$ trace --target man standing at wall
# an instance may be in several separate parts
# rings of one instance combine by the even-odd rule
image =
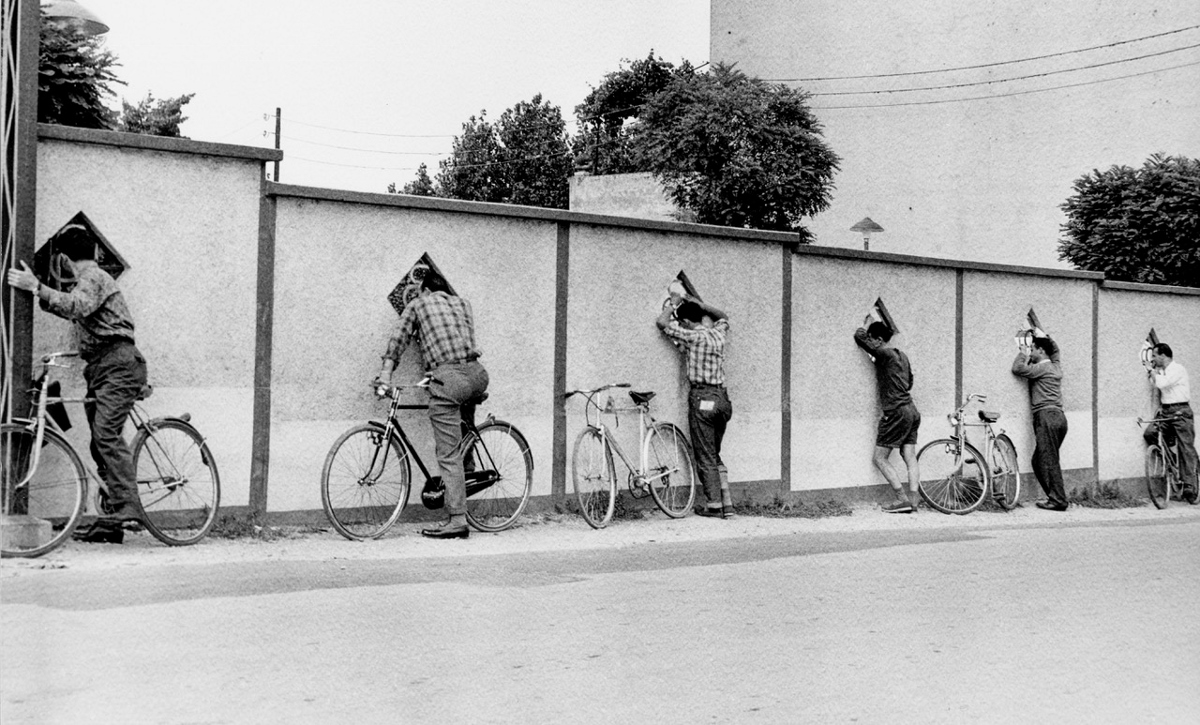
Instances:
[[[1058,345],[1040,329],[1034,328],[1031,344],[1022,343],[1012,366],[1012,373],[1029,381],[1035,441],[1032,463],[1036,477],[1048,499],[1036,503],[1037,508],[1054,511],[1066,511],[1068,506],[1060,463],[1059,450],[1068,430],[1067,422],[1063,409],[1061,390],[1063,376]]]
[[[1150,424],[1144,431],[1144,437],[1149,444],[1157,443],[1158,430],[1161,425],[1167,441],[1176,440],[1180,455],[1180,472],[1184,487],[1184,498],[1194,505],[1197,501],[1197,453],[1195,445],[1194,413],[1190,406],[1190,384],[1186,368],[1173,360],[1173,350],[1168,344],[1160,342],[1154,346],[1149,376],[1157,391],[1159,399],[1159,410],[1155,417],[1170,418],[1170,422]]]
[[[915,513],[918,505],[919,471],[916,452],[916,444],[921,417],[911,397],[913,378],[910,362],[906,354],[889,344],[893,335],[892,329],[885,322],[874,320],[869,314],[862,325],[854,334],[854,342],[872,357],[875,367],[878,395],[882,411],[878,427],[873,459],[874,464],[891,487],[896,500],[882,509],[887,513]],[[907,498],[899,477],[889,460],[891,451],[898,448],[906,466],[910,492]]]
[[[137,522],[142,516],[132,455],[122,435],[126,420],[147,379],[146,361],[134,343],[134,324],[123,295],[113,278],[96,264],[94,242],[81,226],[69,226],[51,241],[54,251],[67,259],[64,265],[74,278],[74,286],[68,291],[59,291],[42,284],[22,260],[22,270],[10,269],[7,276],[10,286],[32,292],[44,309],[73,323],[80,356],[86,363],[83,373],[87,386],[86,396],[96,402],[84,404],[91,434],[90,451],[100,474],[107,484],[109,511],[87,527],[76,531],[74,538],[79,541],[118,544],[123,543],[125,522]]]
[[[686,356],[686,372],[689,382],[689,428],[699,476],[707,499],[707,504],[694,510],[700,516],[728,518],[734,514],[721,452],[722,443],[728,422],[732,416],[732,406],[725,387],[724,353],[729,326],[727,316],[723,311],[695,299],[687,298],[681,283],[675,282],[669,288],[670,300],[656,320],[656,324],[665,335],[678,343]]]
[[[489,381],[488,372],[478,361],[480,353],[475,341],[472,309],[468,301],[450,293],[443,279],[437,274],[428,274],[424,279],[421,294],[404,308],[397,333],[389,341],[375,384],[388,384],[402,354],[413,337],[419,338],[424,364],[430,376],[428,417],[432,426],[438,463],[445,490],[445,505],[450,518],[444,526],[422,530],[422,536],[439,539],[468,538],[469,532],[466,520],[466,498],[461,427],[463,406],[467,404],[469,411],[482,398]]]

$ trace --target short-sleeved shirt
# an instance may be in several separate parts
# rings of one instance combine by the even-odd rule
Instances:
[[[855,331],[854,339],[857,345],[873,357],[881,408],[884,412],[893,411],[912,402],[911,391],[914,379],[909,358],[901,350],[891,347],[869,336],[863,327]]]
[[[420,341],[423,359],[426,367],[431,369],[443,364],[461,362],[477,359],[481,354],[475,342],[472,308],[469,302],[460,297],[441,292],[420,295],[406,306],[401,316],[399,330],[389,343],[387,357],[397,361],[409,339],[416,336]]]
[[[93,261],[81,260],[72,263],[76,281],[75,285],[68,293],[45,288],[40,303],[42,308],[58,316],[73,322],[78,338],[78,348],[81,356],[86,360],[95,356],[104,346],[118,342],[134,342],[134,323],[124,298],[114,279]]]
[[[673,319],[662,329],[665,335],[683,344],[687,358],[686,373],[690,382],[694,383],[714,385],[724,385],[725,377],[723,359],[729,326],[728,320],[723,318],[715,323],[712,328],[700,326],[690,329],[685,328]]]

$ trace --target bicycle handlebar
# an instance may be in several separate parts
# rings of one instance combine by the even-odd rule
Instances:
[[[617,388],[629,388],[633,386],[629,383],[610,383],[594,389],[578,389],[565,392],[564,397],[568,398],[575,394],[590,395],[610,389]]]

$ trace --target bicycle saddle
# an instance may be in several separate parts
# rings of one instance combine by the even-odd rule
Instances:
[[[630,391],[629,395],[635,404],[642,405],[649,403],[655,396],[655,392],[638,392]]]
[[[981,420],[990,423],[997,422],[1002,413],[998,412],[980,410],[978,414]]]

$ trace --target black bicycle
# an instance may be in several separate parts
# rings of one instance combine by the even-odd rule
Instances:
[[[430,472],[404,430],[397,415],[400,410],[428,410],[428,404],[405,404],[400,401],[405,390],[426,390],[432,379],[427,376],[416,384],[397,386],[383,385],[376,388],[379,395],[390,399],[388,418],[355,425],[337,438],[326,458],[321,477],[322,504],[334,529],[351,541],[381,538],[400,517],[411,492],[411,462],[415,462],[426,483],[431,479]],[[533,458],[524,436],[511,424],[494,418],[490,413],[481,425],[463,420],[464,460],[467,500],[466,518],[472,527],[485,532],[496,532],[512,527],[527,505],[532,487]]]

